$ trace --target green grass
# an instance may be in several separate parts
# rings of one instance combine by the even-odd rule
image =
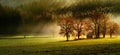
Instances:
[[[97,39],[80,40],[74,41],[70,41],[66,42],[65,39],[65,38],[60,37],[40,38],[28,38],[24,39],[19,37],[15,38],[17,37],[13,37],[11,38],[1,38],[0,41],[0,55],[120,55],[120,38],[113,38]]]

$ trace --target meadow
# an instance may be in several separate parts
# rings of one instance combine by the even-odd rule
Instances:
[[[67,39],[63,37],[31,37],[23,38],[20,36],[13,36],[15,37],[10,37],[0,38],[0,55],[120,55],[120,37],[109,38],[93,39],[76,40],[64,41]]]

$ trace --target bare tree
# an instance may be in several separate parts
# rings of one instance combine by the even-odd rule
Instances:
[[[24,38],[26,38],[27,30],[27,28],[25,20],[28,19],[28,15],[27,12],[23,12],[20,10],[21,11],[22,23],[23,28]]]

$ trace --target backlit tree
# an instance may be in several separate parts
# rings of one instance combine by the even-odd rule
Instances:
[[[111,39],[112,37],[112,35],[117,33],[119,28],[119,25],[117,23],[113,22],[109,22],[108,27],[108,32],[110,36]]]
[[[58,34],[61,34],[65,36],[67,40],[65,41],[68,41],[70,36],[73,32],[73,20],[70,18],[63,18],[58,21],[58,25],[59,25],[61,29],[60,28],[60,33]]]

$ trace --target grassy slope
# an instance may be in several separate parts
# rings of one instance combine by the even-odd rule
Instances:
[[[92,55],[118,55],[116,54],[120,55],[120,38],[116,38],[108,39],[110,38],[102,39],[95,39],[85,40],[71,41],[67,42],[63,40],[66,40],[62,38],[28,38],[24,39],[20,38],[22,39],[16,38],[8,38],[4,39],[0,39],[0,55],[89,55],[87,54]]]

